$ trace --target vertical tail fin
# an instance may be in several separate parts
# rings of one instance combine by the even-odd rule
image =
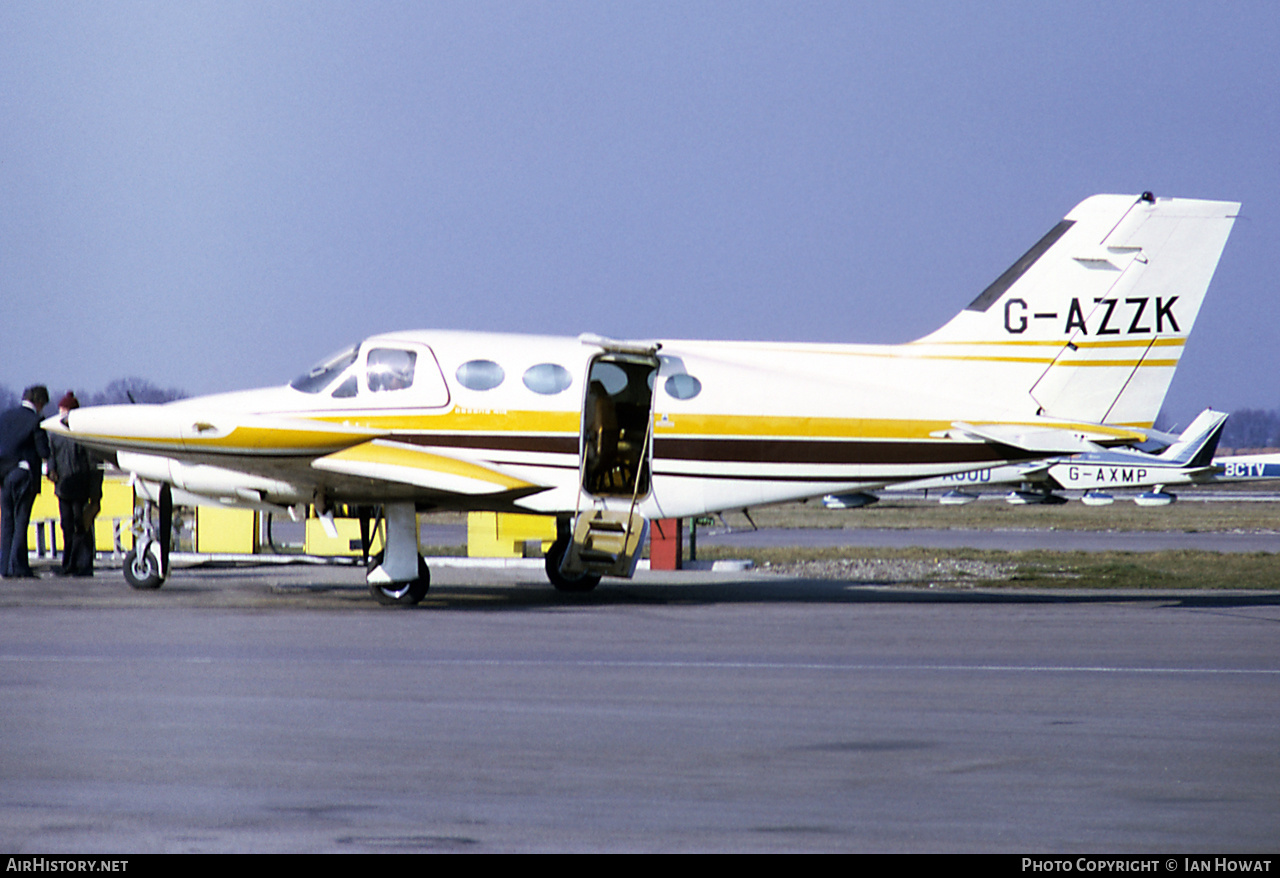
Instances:
[[[1145,192],[1142,196],[1099,195],[1082,202],[954,319],[913,346],[944,346],[945,354],[923,354],[966,362],[964,380],[984,388],[985,398],[1012,412],[1099,423],[1150,426],[1156,418],[1239,208],[1238,203],[1159,198]]]
[[[1207,466],[1211,464],[1223,431],[1228,414],[1207,409],[1197,416],[1173,444],[1158,455],[1163,460],[1186,466]]]

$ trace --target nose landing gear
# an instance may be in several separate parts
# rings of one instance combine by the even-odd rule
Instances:
[[[167,484],[161,484],[158,494],[158,503],[148,499],[135,509],[134,528],[134,548],[125,555],[123,572],[126,580],[133,588],[143,590],[157,590],[167,578],[172,537],[172,514],[173,508],[171,487]],[[158,507],[159,513],[159,523],[153,522],[152,511]]]

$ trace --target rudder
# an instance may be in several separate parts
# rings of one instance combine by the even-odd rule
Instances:
[[[1082,202],[949,323],[912,346],[945,346],[949,357],[983,363],[981,375],[989,394],[999,394],[1005,409],[1060,419],[1149,427],[1156,418],[1237,213],[1238,203],[1154,197],[1148,192],[1140,196],[1099,195]],[[999,363],[1017,364],[1017,372],[998,370]]]

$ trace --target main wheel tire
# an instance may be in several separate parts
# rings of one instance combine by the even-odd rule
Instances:
[[[164,579],[161,575],[158,562],[150,552],[143,552],[140,556],[136,550],[130,550],[124,557],[123,573],[128,583],[135,589],[148,590],[158,589],[162,584]]]
[[[412,606],[418,604],[428,593],[430,581],[429,567],[420,555],[418,561],[418,578],[412,581],[403,583],[369,583],[370,592],[379,603],[389,606]],[[372,571],[383,562],[383,553],[379,553],[370,559],[368,570]]]
[[[598,574],[584,573],[574,577],[570,577],[561,572],[560,567],[568,548],[568,540],[558,540],[550,548],[545,559],[546,575],[554,587],[559,591],[569,593],[580,593],[591,592],[599,583],[601,578]]]

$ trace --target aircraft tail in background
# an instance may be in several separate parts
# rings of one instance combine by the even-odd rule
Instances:
[[[1212,464],[1227,418],[1229,414],[1206,409],[1181,433],[1177,440],[1157,456],[1163,461],[1189,467],[1204,467]]]

